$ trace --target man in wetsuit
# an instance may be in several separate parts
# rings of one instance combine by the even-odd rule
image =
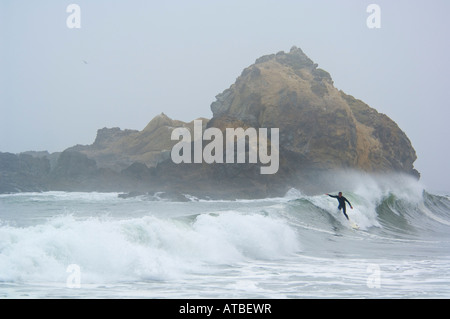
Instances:
[[[336,198],[339,202],[338,210],[342,209],[343,211],[343,213],[347,219],[348,221],[349,219],[349,218],[346,213],[346,201],[350,206],[352,210],[353,208],[350,202],[343,196],[342,197],[342,192],[339,192],[337,196],[326,194],[327,195],[333,198]]]

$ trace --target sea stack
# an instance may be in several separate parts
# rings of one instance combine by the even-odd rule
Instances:
[[[233,85],[217,96],[217,100],[210,105],[214,116],[208,126],[233,126],[233,122],[243,126],[261,127],[280,127],[280,155],[289,154],[284,164],[296,170],[311,168],[324,170],[337,169],[355,169],[369,172],[394,171],[419,176],[413,165],[416,155],[409,139],[396,123],[387,116],[378,112],[363,102],[335,88],[330,74],[320,68],[297,47],[292,47],[289,53],[281,52],[259,58],[255,63],[244,70]]]

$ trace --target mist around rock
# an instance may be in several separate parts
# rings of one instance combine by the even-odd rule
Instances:
[[[350,182],[343,176],[374,175],[405,175],[417,179],[421,176],[414,167],[416,153],[405,133],[386,115],[380,113],[363,102],[335,88],[330,74],[320,68],[296,46],[287,53],[281,52],[261,57],[253,64],[245,69],[232,85],[216,96],[210,107],[213,115],[211,119],[196,119],[188,123],[172,119],[162,113],[151,120],[142,131],[113,128],[100,128],[92,145],[77,145],[69,148],[60,153],[36,152],[32,151],[19,154],[0,153],[0,193],[51,191],[122,192],[131,196],[141,194],[162,194],[179,200],[186,198],[179,194],[188,194],[202,198],[256,198],[282,196],[292,187],[306,193],[316,194],[348,187]],[[219,129],[225,139],[227,128],[279,129],[278,169],[275,174],[259,174],[266,163],[248,160],[252,152],[250,139],[245,141],[245,161],[227,161],[224,154],[223,161],[208,162],[175,163],[171,156],[172,149],[179,141],[172,139],[172,131],[181,129],[194,133],[194,125],[200,120],[202,125],[199,135],[202,139],[205,131],[212,128]],[[190,148],[192,159],[194,155],[195,138]],[[270,133],[267,137],[267,146],[270,150]],[[201,147],[201,151],[209,144],[205,140]],[[222,144],[225,150],[226,140]]]

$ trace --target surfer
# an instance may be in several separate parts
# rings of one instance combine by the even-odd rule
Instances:
[[[349,218],[346,213],[346,201],[350,206],[352,210],[353,208],[350,202],[343,196],[342,197],[342,192],[339,192],[337,196],[326,194],[324,195],[327,195],[333,198],[336,198],[339,202],[339,204],[338,209],[341,210],[342,208],[343,212],[348,221],[349,219]]]

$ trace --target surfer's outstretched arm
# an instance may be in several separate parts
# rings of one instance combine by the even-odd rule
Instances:
[[[350,202],[345,198],[344,198],[346,202],[350,205],[351,209],[353,209],[353,208]]]

